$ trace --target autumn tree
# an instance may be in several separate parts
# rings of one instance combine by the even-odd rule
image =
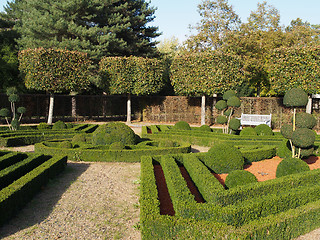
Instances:
[[[48,124],[52,123],[53,110],[54,104],[54,93],[68,92],[85,90],[89,87],[90,83],[89,79],[90,75],[89,67],[91,63],[86,53],[65,50],[37,48],[39,49],[33,49],[23,50],[19,52],[20,71],[24,74],[24,78],[25,84],[28,89],[31,89],[43,91],[47,91],[50,95],[50,101],[48,119]]]

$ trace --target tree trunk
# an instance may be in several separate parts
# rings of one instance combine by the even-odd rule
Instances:
[[[129,92],[127,100],[127,124],[131,124],[131,95]]]
[[[309,96],[308,98],[308,102],[306,108],[306,113],[307,113],[311,114],[312,112],[312,97]]]
[[[72,118],[75,119],[76,119],[77,114],[76,111],[76,98],[77,97],[73,96],[71,98],[71,103],[72,109],[71,110]]]
[[[52,124],[53,113],[54,105],[54,94],[52,93],[50,93],[49,109],[48,117],[48,121],[47,122],[48,124]]]
[[[205,125],[205,107],[206,101],[205,103],[206,99],[204,95],[202,96],[201,107],[201,125]]]

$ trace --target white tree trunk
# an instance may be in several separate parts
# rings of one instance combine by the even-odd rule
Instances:
[[[76,112],[76,98],[77,97],[73,96],[71,98],[71,103],[72,107],[71,112],[73,118],[76,118],[77,113]]]
[[[312,97],[309,96],[308,98],[308,102],[306,108],[306,113],[307,113],[311,114],[312,112]]]
[[[201,105],[201,125],[205,125],[205,109],[206,99],[204,95],[202,96]]]
[[[50,124],[52,124],[53,113],[54,105],[54,94],[52,93],[50,93],[49,109],[48,119],[47,123]]]
[[[131,94],[128,94],[127,103],[127,124],[131,124]]]

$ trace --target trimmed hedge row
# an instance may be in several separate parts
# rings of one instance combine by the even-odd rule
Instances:
[[[39,154],[50,154],[48,155],[62,154],[68,156],[68,159],[78,161],[83,161],[98,162],[102,161],[107,162],[112,162],[116,161],[123,162],[139,162],[141,157],[147,155],[173,154],[180,153],[187,153],[191,151],[191,147],[190,144],[183,143],[178,147],[163,147],[139,149],[125,150],[111,150],[107,149],[103,150],[98,149],[74,148],[61,148],[53,146],[48,146],[51,142],[44,142],[40,143],[35,143],[35,152]]]
[[[4,223],[10,218],[22,207],[40,190],[43,185],[47,183],[49,179],[55,176],[59,173],[65,168],[67,159],[66,157],[56,156],[46,161],[42,164],[26,174],[8,186],[4,188],[0,192],[0,226]]]
[[[0,157],[0,170],[2,170],[10,166],[11,165],[16,163],[26,158],[27,158],[27,154],[22,153],[18,153],[12,152],[10,153],[8,153]]]
[[[263,146],[257,145],[259,146],[252,147],[251,149],[241,148],[239,149],[246,162],[255,162],[263,160],[273,158],[275,155],[276,157],[277,148],[274,146]]]

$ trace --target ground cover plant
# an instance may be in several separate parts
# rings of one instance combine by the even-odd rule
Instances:
[[[59,174],[65,167],[67,163],[67,158],[60,155],[57,155],[53,157],[48,155],[29,153],[21,153],[5,151],[0,151],[0,213],[1,217],[0,221],[0,225],[4,224],[9,219],[23,207],[49,180]]]

